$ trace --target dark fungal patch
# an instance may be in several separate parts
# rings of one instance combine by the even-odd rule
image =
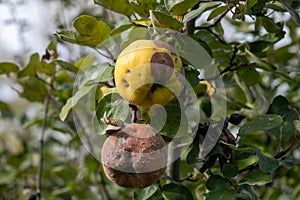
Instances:
[[[126,87],[129,87],[129,83],[124,79],[122,79],[122,81]]]
[[[178,56],[175,52],[171,52],[172,55],[174,56]]]
[[[159,84],[155,83],[151,86],[150,92],[151,90],[152,94],[157,88],[163,87],[165,87]]]
[[[174,71],[174,63],[172,59],[169,55],[168,53],[162,52],[157,52],[152,55],[150,63],[152,75],[158,83],[162,83],[169,79],[172,75]]]

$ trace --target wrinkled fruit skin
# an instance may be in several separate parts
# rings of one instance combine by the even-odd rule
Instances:
[[[103,145],[101,156],[104,172],[109,179],[120,186],[130,188],[143,188],[152,185],[164,172],[167,160],[167,154],[164,141],[160,134],[156,132],[150,125],[132,123],[126,126],[126,127],[111,135],[107,138]]]
[[[175,96],[179,96],[184,87],[184,71],[180,57],[176,51],[167,43],[157,40],[137,40],[124,49],[119,56],[116,62],[114,75],[117,89],[120,95],[131,103],[140,106],[144,108],[148,108],[155,104],[163,105],[172,100]]]

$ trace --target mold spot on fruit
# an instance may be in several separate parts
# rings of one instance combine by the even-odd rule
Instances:
[[[122,79],[123,82],[126,87],[129,87],[129,83],[124,79]]]

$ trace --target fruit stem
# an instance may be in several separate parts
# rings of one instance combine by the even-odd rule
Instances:
[[[175,138],[170,142],[168,152],[168,159],[172,161],[173,161],[167,168],[167,175],[171,177],[172,177],[173,180],[177,182],[180,181],[180,160],[181,148],[179,144],[180,144],[181,139],[179,138]]]
[[[138,107],[137,106],[133,104],[129,104],[130,109],[131,107],[132,117],[131,122],[134,123],[136,123],[138,119],[138,112],[137,114],[138,110]]]

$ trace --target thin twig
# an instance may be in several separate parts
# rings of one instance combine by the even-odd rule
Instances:
[[[45,100],[45,107],[44,116],[42,124],[42,128],[39,142],[40,146],[39,147],[39,163],[37,175],[36,180],[37,178],[36,189],[36,199],[39,200],[42,198],[41,192],[42,190],[42,178],[43,166],[44,154],[43,156],[44,151],[44,147],[45,133],[47,126],[48,113],[49,109],[51,92],[52,92],[52,88],[54,79],[54,73],[51,77],[50,84],[50,88]]]
[[[298,139],[289,146],[284,150],[279,152],[274,156],[272,157],[276,159],[277,159],[281,158],[287,154],[291,151],[297,146],[299,145],[300,141],[299,139]],[[240,170],[239,169],[239,174],[240,174],[247,171],[251,171],[255,169],[258,169],[259,166],[258,163],[253,163],[253,164],[246,167]]]
[[[195,29],[199,30],[200,29],[208,29],[216,26],[226,15],[229,11],[229,9],[227,10],[222,13],[215,19],[213,23],[208,25],[200,26],[195,27]]]
[[[274,157],[276,159],[278,159],[284,156],[291,151],[296,147],[299,145],[300,141],[300,140],[297,140],[294,142],[288,147],[284,150],[277,153]]]
[[[110,55],[106,55],[99,50],[100,49],[94,48],[94,50],[102,56],[110,60],[114,60],[114,58],[113,58],[111,53],[108,51],[107,53]]]
[[[234,61],[237,55],[238,50],[237,46],[234,46],[232,51],[233,53],[230,59],[229,64],[225,69],[221,71],[221,74],[223,74],[229,71],[231,71],[231,69],[234,65]]]

